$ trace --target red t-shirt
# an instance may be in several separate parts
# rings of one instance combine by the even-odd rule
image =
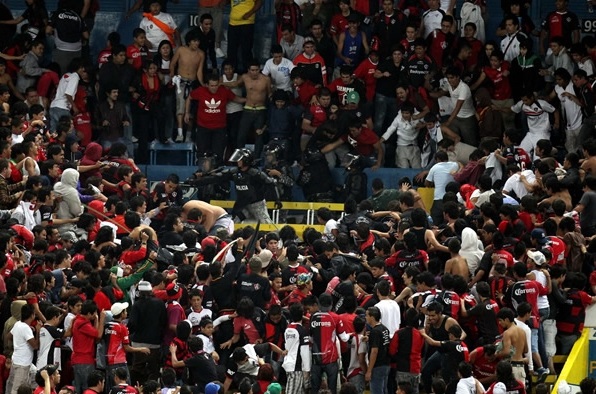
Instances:
[[[91,322],[81,315],[77,315],[73,323],[72,336],[73,351],[71,359],[72,365],[83,364],[95,364],[95,356],[96,340],[98,337],[98,332]]]
[[[143,65],[143,61],[147,58],[148,54],[147,49],[144,47],[138,48],[132,44],[127,47],[126,56],[127,54],[127,59],[133,59],[131,64],[135,70],[140,70]]]
[[[376,84],[377,79],[373,76],[379,63],[374,63],[368,58],[363,61],[358,66],[354,72],[354,75],[358,78],[364,81],[366,89],[366,98],[368,102],[373,102],[374,96],[375,96]]]
[[[360,134],[355,138],[350,135],[346,135],[342,136],[342,139],[352,145],[357,151],[359,155],[369,156],[373,154],[374,150],[373,145],[379,141],[379,138],[375,132],[365,127],[362,127]]]
[[[550,265],[559,264],[565,264],[565,260],[566,248],[565,242],[560,238],[556,236],[549,236],[551,243],[548,248],[551,252],[552,258],[549,263]]]
[[[200,87],[193,90],[190,94],[191,99],[198,101],[196,120],[198,126],[208,129],[222,129],[226,127],[226,104],[237,96],[231,91],[223,86],[219,86],[219,87],[215,94],[211,93],[207,87]]]
[[[310,106],[309,110],[305,113],[304,118],[310,120],[313,127],[318,127],[326,121],[328,117],[326,108],[325,108],[318,104],[314,104]]]
[[[308,107],[313,96],[317,94],[318,90],[310,81],[304,81],[300,86],[296,85],[295,88],[298,98],[298,104],[304,107]]]
[[[123,345],[130,345],[128,328],[120,322],[112,321],[106,327],[104,331],[104,337],[108,345],[106,353],[107,357],[107,361],[109,365],[122,364],[126,363],[126,353]]]
[[[34,391],[34,393],[32,394],[43,394],[45,389],[44,387],[40,386],[38,386]],[[51,394],[56,394],[56,392],[54,388],[51,389]]]
[[[340,12],[341,13],[336,14],[332,16],[329,31],[332,37],[333,36],[338,35],[345,31],[349,26],[348,25],[347,17],[345,16]]]
[[[509,62],[504,61],[499,69],[495,69],[491,67],[484,67],[483,71],[487,77],[492,83],[492,88],[491,90],[493,100],[503,100],[511,98],[511,88],[508,76],[504,76],[503,74],[505,71],[509,71]]]
[[[244,332],[249,344],[255,344],[257,340],[262,339],[253,321],[249,319],[242,317],[236,317],[233,322],[234,330],[234,335],[239,335]]]

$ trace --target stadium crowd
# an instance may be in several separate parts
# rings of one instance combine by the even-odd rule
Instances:
[[[263,65],[251,58],[255,19],[262,0],[231,1],[229,26],[222,28],[222,3],[199,0],[200,25],[182,36],[163,0],[138,0],[126,15],[142,10],[143,19],[131,38],[109,33],[106,47],[95,61],[89,59],[88,41],[99,2],[61,0],[50,18],[42,0],[27,0],[24,14],[0,21],[2,28],[19,25],[19,32],[0,56],[0,256],[0,325],[3,329],[0,362],[0,390],[10,394],[189,393],[220,394],[385,393],[549,393],[545,379],[556,372],[552,356],[569,354],[583,330],[586,307],[596,301],[596,157],[594,79],[596,37],[580,37],[579,22],[564,0],[555,0],[554,9],[537,28],[528,14],[531,0],[502,0],[503,20],[494,41],[485,39],[486,4],[481,0],[465,1],[459,10],[454,1],[276,0],[276,30],[270,58]],[[193,140],[202,162],[193,181],[204,196],[225,195],[232,180],[238,196],[232,213],[202,200],[184,201],[180,178],[173,173],[150,190],[137,163],[147,164],[150,142],[173,143]],[[235,228],[234,219],[270,220],[264,200],[287,201],[296,182],[310,201],[340,200],[345,206],[340,219],[325,207],[315,213],[324,231],[309,228],[299,235],[288,224],[275,232],[259,232],[260,225]],[[399,189],[389,189],[376,177],[369,193],[362,169],[388,167],[420,169],[416,178],[399,180]],[[333,195],[330,170],[338,165],[347,168],[347,183]],[[427,207],[413,185],[434,187],[432,206]],[[581,393],[595,394],[596,381],[585,379]],[[562,382],[558,392],[570,394],[570,386]],[[237,164],[233,169],[218,168],[228,160]]]

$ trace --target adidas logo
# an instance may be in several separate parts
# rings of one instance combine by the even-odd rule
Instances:
[[[206,113],[219,113],[222,111],[219,109],[220,103],[221,105],[221,100],[216,101],[213,97],[210,101],[206,100],[204,102],[207,108],[205,110]]]

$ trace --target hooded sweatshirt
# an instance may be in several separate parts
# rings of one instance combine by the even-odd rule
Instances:
[[[478,265],[484,254],[483,250],[479,246],[479,239],[476,233],[472,228],[466,227],[462,232],[462,242],[460,251],[460,255],[465,258],[471,273],[473,273],[477,270]]]
[[[101,145],[97,143],[93,142],[86,147],[85,152],[80,162],[81,165],[95,165],[101,158],[103,154],[103,149]],[[102,177],[101,173],[99,169],[94,170],[85,172],[84,175],[84,180],[92,176],[97,176]]]
[[[7,357],[11,357],[14,350],[12,338],[6,335],[11,331],[15,324],[17,322],[21,320],[21,307],[27,303],[23,300],[16,300],[11,303],[11,316],[6,322],[4,326],[3,332],[4,344],[4,353]]]
[[[57,214],[57,218],[62,219],[73,219],[80,216],[83,212],[83,207],[77,190],[77,186],[79,178],[79,172],[74,169],[66,169],[61,176],[61,180],[54,185],[54,190],[57,196],[61,196],[61,200],[59,204]],[[69,223],[58,226],[61,233],[74,229],[74,225]]]

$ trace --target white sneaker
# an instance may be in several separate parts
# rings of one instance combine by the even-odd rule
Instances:
[[[176,138],[175,142],[182,142],[184,141],[184,137],[183,134],[178,134]]]
[[[215,49],[216,55],[216,57],[219,58],[224,58],[225,56],[225,55],[221,48],[217,48]]]
[[[139,142],[138,141],[138,138],[134,136],[132,138],[132,142],[135,143]]]
[[[170,138],[169,138],[163,143],[166,144],[172,144],[175,142]]]

